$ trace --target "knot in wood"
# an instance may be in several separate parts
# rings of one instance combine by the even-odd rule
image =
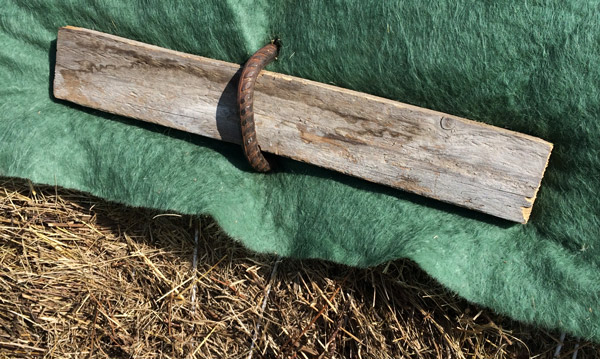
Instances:
[[[442,129],[446,130],[450,130],[454,128],[456,124],[454,119],[449,117],[442,117],[440,121],[440,125]]]

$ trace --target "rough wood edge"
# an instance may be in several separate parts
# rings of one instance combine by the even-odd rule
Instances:
[[[537,194],[541,186],[541,182],[546,171],[553,147],[553,144],[540,138],[534,136],[479,122],[433,110],[423,108],[380,97],[309,80],[264,70],[261,75],[271,77],[280,81],[294,81],[328,90],[355,96],[359,95],[371,101],[391,104],[416,111],[422,112],[426,112],[432,115],[443,116],[450,116],[455,119],[458,119],[464,122],[491,129],[495,131],[522,138],[542,144],[548,147],[548,152],[543,170],[533,196],[524,199],[532,205],[525,207],[521,207],[522,219],[521,223],[526,224],[530,217]],[[82,31],[99,36],[126,43],[133,46],[138,46],[142,44],[148,48],[157,51],[166,52],[190,59],[199,60],[208,60],[237,69],[238,65],[223,61],[185,53],[148,44],[93,30],[72,26],[60,27],[59,31]],[[101,111],[106,109],[99,108]]]
[[[542,171],[540,180],[536,189],[535,190],[533,197],[529,198],[525,198],[532,204],[528,207],[521,207],[523,218],[522,224],[527,224],[530,218],[533,208],[533,206],[537,198],[537,195],[541,187],[541,184],[545,175],[549,163],[550,157],[554,146],[551,142],[543,141],[547,143],[550,147],[548,154],[545,161],[545,165],[543,171]]]

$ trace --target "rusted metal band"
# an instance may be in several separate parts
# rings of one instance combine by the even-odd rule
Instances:
[[[250,164],[256,171],[263,172],[267,172],[271,170],[271,166],[262,153],[259,145],[257,141],[254,118],[253,103],[254,87],[258,76],[261,70],[269,63],[276,58],[278,52],[278,48],[276,44],[270,43],[257,51],[246,63],[243,67],[238,86],[237,99],[241,126],[242,140],[242,145],[244,153]]]

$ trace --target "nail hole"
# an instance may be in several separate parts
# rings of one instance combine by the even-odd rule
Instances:
[[[455,121],[453,118],[447,117],[442,117],[440,121],[440,125],[442,129],[449,130],[453,129],[455,126]]]

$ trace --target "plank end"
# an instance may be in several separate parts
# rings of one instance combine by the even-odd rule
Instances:
[[[548,145],[548,153],[545,161],[545,165],[541,173],[540,181],[539,181],[537,186],[532,197],[526,197],[525,200],[531,204],[525,207],[521,207],[523,221],[520,223],[526,224],[529,220],[533,207],[533,205],[537,197],[538,192],[541,186],[541,183],[549,163],[549,159],[553,148],[553,144],[549,142],[541,140]]]
[[[531,202],[531,206],[527,207],[521,207],[522,213],[522,219],[521,223],[524,224],[526,224],[529,220],[533,207],[533,200],[534,202],[535,198],[525,198],[526,200]]]
[[[76,27],[70,26],[64,26],[59,28],[57,35],[56,46],[55,62],[54,66],[53,89],[53,96],[57,99],[68,100],[67,95],[64,88],[64,79],[60,71],[61,69],[62,49],[64,34],[64,32],[73,29],[77,29]]]

